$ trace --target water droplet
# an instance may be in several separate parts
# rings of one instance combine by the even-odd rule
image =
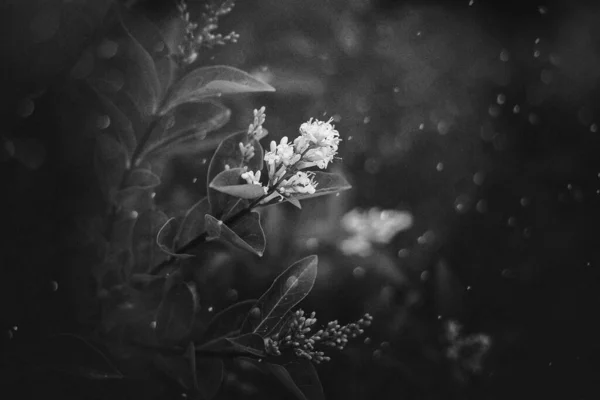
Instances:
[[[255,307],[251,309],[250,313],[250,317],[256,319],[260,318],[261,314],[261,310],[257,307]]]
[[[17,330],[18,332],[18,326],[16,325],[15,324],[12,328],[12,330],[16,332]]]
[[[408,256],[410,252],[408,249],[400,249],[397,254],[399,258],[404,258]]]
[[[207,312],[213,312],[213,307],[211,306],[209,306],[207,310],[209,311]]]
[[[382,342],[381,341],[380,347],[385,350],[388,350],[390,347],[390,343],[386,341]]]
[[[540,75],[540,77],[541,81],[545,84],[547,84],[547,85],[551,83],[553,79],[553,72],[547,69],[543,69]]]
[[[15,155],[16,149],[14,144],[11,140],[5,139],[4,148],[7,153],[8,153],[9,157],[13,157]]]
[[[439,314],[437,317],[438,320],[441,320],[442,318],[441,314],[440,316]]]
[[[532,231],[531,228],[524,228],[523,232],[523,236],[526,238],[530,238],[531,236]]]
[[[498,94],[497,97],[497,102],[499,105],[503,105],[504,104],[506,100],[506,96],[503,94]]]
[[[501,108],[496,105],[491,105],[488,110],[488,112],[490,116],[495,118],[499,116],[501,113]]]
[[[109,127],[111,122],[110,118],[108,115],[105,115],[98,117],[96,123],[97,128],[101,130],[105,129]]]
[[[568,190],[572,190],[573,188],[572,184],[568,184],[567,187]]]
[[[460,213],[464,213],[468,211],[470,204],[471,204],[469,196],[465,195],[459,195],[455,200],[454,206],[456,211]]]
[[[469,291],[473,288],[471,286],[467,286],[466,289],[468,291]]]
[[[548,8],[544,6],[538,6],[538,10],[541,15],[543,15],[547,14],[548,10]]]
[[[502,49],[502,51],[500,53],[500,60],[504,62],[507,62],[509,59],[510,58],[508,50],[504,49]]]
[[[32,99],[28,98],[27,98],[20,101],[17,109],[17,113],[20,117],[24,118],[28,117],[32,115],[35,109],[35,105]]]
[[[104,39],[101,44],[97,48],[96,52],[98,57],[105,59],[109,59],[113,57],[117,54],[118,48],[118,44],[112,40]]]
[[[506,268],[507,269],[503,269],[502,273],[502,277],[507,278],[512,278],[514,277],[512,271],[510,269]]]
[[[487,204],[486,200],[482,199],[478,201],[476,205],[476,210],[480,213],[485,213],[487,210]]]
[[[424,129],[424,125],[422,122],[419,126],[419,130],[423,130]]]
[[[130,217],[133,219],[137,219],[139,214],[138,213],[137,211],[133,210],[132,212],[131,210]]]
[[[507,222],[508,226],[509,226],[513,227],[516,226],[517,221],[515,217],[513,215],[511,218],[510,216]]]
[[[528,119],[530,123],[530,124],[535,125],[539,123],[539,117],[534,113],[530,113]]]
[[[371,338],[367,337],[364,340],[364,344],[368,345],[371,344],[372,341]]]
[[[378,359],[381,358],[382,354],[382,351],[380,349],[376,349],[373,353],[373,357],[374,359]]]
[[[598,127],[596,123],[592,123],[594,124],[591,124],[590,129],[591,132],[596,133],[598,131]]]
[[[153,47],[154,52],[162,52],[165,48],[165,43],[161,40],[155,44],[154,49]]]
[[[474,0],[469,0],[469,6],[472,6],[474,4]]]
[[[427,281],[429,279],[430,275],[429,271],[423,271],[420,275],[420,279],[423,281]]]
[[[485,174],[483,171],[479,171],[473,175],[473,181],[476,185],[481,186],[483,183],[485,178]]]
[[[12,330],[7,330],[6,333],[7,337],[9,340],[13,339],[14,336]]]
[[[319,242],[317,238],[308,238],[305,244],[307,248],[308,249],[312,250],[317,248],[319,244]]]
[[[157,323],[156,321],[151,321],[150,324],[151,329],[156,329]]]
[[[150,195],[151,198],[154,199],[156,195],[156,192],[152,192]]]
[[[355,267],[353,270],[353,274],[354,278],[359,279],[365,278],[364,277],[366,273],[365,269],[359,266],[360,267]]]
[[[538,38],[540,37],[536,38],[534,42],[535,44],[539,44],[540,42],[540,38]]]
[[[535,50],[533,54],[534,58],[538,58],[540,55],[541,54],[539,50]]]
[[[55,292],[58,290],[58,282],[54,281],[50,281],[51,289],[54,293]]]
[[[521,206],[525,207],[529,205],[530,204],[530,200],[528,198],[524,197],[520,199],[520,202]]]
[[[515,105],[513,108],[513,112],[514,114],[518,114],[520,111],[520,107],[519,105]]]
[[[393,89],[394,93],[396,93],[400,92],[400,88],[398,87],[394,87]]]
[[[449,131],[450,127],[449,123],[443,120],[437,123],[437,129],[440,135],[446,135]]]
[[[436,166],[436,170],[439,172],[441,172],[444,168],[444,164],[442,162],[438,162]]]
[[[364,124],[368,124],[371,120],[371,117],[367,116],[365,118],[364,116],[363,122]]]
[[[238,298],[238,291],[235,289],[231,288],[227,291],[226,295],[230,301],[236,301]]]

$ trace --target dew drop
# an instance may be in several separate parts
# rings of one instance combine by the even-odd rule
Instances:
[[[437,123],[437,129],[440,135],[446,135],[449,131],[450,127],[449,123],[443,120]]]
[[[28,98],[27,98],[20,101],[17,109],[17,113],[20,117],[24,118],[28,117],[32,115],[35,109],[35,105],[32,99]]]
[[[485,213],[487,210],[487,201],[482,199],[478,201],[476,205],[476,210],[480,213]]]
[[[99,117],[98,117],[96,121],[96,125],[98,129],[103,130],[109,127],[111,122],[110,117],[107,115],[103,115]]]
[[[209,311],[207,312],[213,312],[214,308],[211,306],[209,306],[207,310]]]
[[[534,113],[530,113],[528,119],[531,125],[537,125],[539,122],[539,117]]]
[[[365,118],[364,116],[363,122],[364,124],[368,124],[371,120],[371,117],[367,116]]]
[[[381,358],[382,354],[382,351],[380,349],[376,349],[373,353],[373,357],[374,359],[378,359]]]
[[[250,312],[250,316],[255,319],[256,319],[260,318],[261,314],[261,312],[259,308],[257,307],[253,307]]]
[[[496,105],[491,105],[488,110],[489,115],[494,118],[498,117],[500,115],[501,111],[500,107],[499,107]]]
[[[354,278],[359,279],[365,278],[364,277],[366,273],[365,269],[359,266],[360,267],[355,267],[353,270],[353,274]]]
[[[507,268],[505,269],[503,269],[502,274],[501,272],[502,277],[507,278],[512,278],[513,276],[513,274],[511,270]]]
[[[596,133],[598,131],[598,127],[596,123],[592,123],[594,124],[591,124],[590,129],[591,132]]]
[[[420,279],[423,281],[427,281],[429,279],[430,275],[429,271],[423,271],[420,275]]]
[[[539,50],[535,50],[533,54],[534,58],[538,58],[540,55],[541,54]]]
[[[58,290],[58,282],[54,281],[50,281],[51,289],[54,293],[55,292]]]
[[[523,236],[526,238],[530,238],[531,236],[532,231],[531,228],[524,228],[523,232]]]
[[[441,320],[442,318],[441,314],[440,316],[439,314],[437,317],[438,320]]]
[[[438,162],[436,166],[436,170],[439,172],[441,172],[444,168],[444,164],[442,162]]]
[[[96,52],[98,57],[105,59],[109,59],[113,57],[117,54],[118,48],[118,44],[112,40],[104,39],[101,44],[97,48]]]
[[[156,195],[156,192],[152,192],[150,195],[151,198],[154,199]]]
[[[514,114],[518,114],[520,111],[520,107],[519,105],[515,105],[513,108],[513,112]]]
[[[424,129],[424,125],[422,122],[419,126],[419,130],[423,130]]]
[[[471,286],[467,286],[466,289],[468,291],[469,291],[473,288]]]
[[[485,174],[483,171],[479,171],[473,175],[473,181],[476,185],[481,186],[483,183],[485,178]]]
[[[238,298],[238,291],[235,289],[231,288],[227,291],[226,295],[230,301],[236,301]]]
[[[7,330],[6,333],[7,337],[9,340],[13,339],[14,336],[12,330]]]
[[[130,217],[133,219],[137,219],[139,214],[138,213],[137,211],[133,210],[132,212],[131,210]]]
[[[9,157],[13,157],[15,155],[16,149],[14,144],[11,140],[5,139],[4,148],[7,153],[8,153]]]
[[[538,6],[538,10],[541,15],[543,15],[547,14],[548,10],[548,8],[544,6]]]
[[[368,337],[364,339],[364,344],[368,345],[371,344],[372,341],[371,338]]]
[[[502,49],[500,53],[500,60],[504,62],[505,62],[509,61],[509,57],[510,58],[508,50],[504,49]]]
[[[515,217],[513,215],[511,218],[510,216],[507,222],[508,226],[514,227],[514,225],[515,227],[517,222]]]
[[[397,254],[399,258],[404,258],[408,256],[410,252],[408,249],[400,249]]]
[[[540,38],[538,38],[540,37],[536,38],[534,42],[535,44],[539,44],[540,42]]]
[[[520,202],[521,206],[525,207],[529,205],[530,204],[530,200],[528,198],[524,197],[520,199]]]
[[[150,328],[152,329],[156,329],[157,323],[156,321],[151,321],[150,324]]]
[[[551,83],[553,79],[553,75],[552,71],[548,70],[549,69],[545,69],[541,71],[540,77],[541,81],[545,84],[547,85]]]
[[[18,326],[16,325],[15,324],[12,328],[12,330],[16,332],[17,330],[18,332]]]
[[[496,100],[499,105],[503,105],[504,104],[506,100],[506,96],[502,93],[497,95],[497,99]]]

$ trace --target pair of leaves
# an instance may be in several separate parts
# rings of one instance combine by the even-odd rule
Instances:
[[[254,307],[260,311],[260,318],[255,318],[250,314],[247,316],[241,327],[241,333],[255,333],[265,337],[270,336],[274,330],[281,326],[286,315],[296,305],[307,296],[314,284],[317,274],[318,257],[313,255],[300,260],[293,264],[275,279],[271,286],[256,303]]]

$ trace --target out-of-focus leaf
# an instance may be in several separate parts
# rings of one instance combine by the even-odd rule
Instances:
[[[293,195],[292,197],[299,200],[311,198],[334,193],[350,189],[351,186],[344,177],[338,174],[315,171],[314,179],[317,184],[315,193],[311,194],[303,194]]]
[[[270,334],[279,324],[281,319],[310,292],[314,284],[317,274],[318,256],[310,256],[300,260],[293,264],[276,278],[271,286],[261,297],[255,305],[260,311],[260,318],[256,319],[248,315],[242,326],[241,333],[251,332],[259,334],[264,337]]]
[[[108,119],[104,122],[109,124],[104,130],[112,134],[113,138],[117,139],[127,151],[128,158],[130,158],[134,151],[137,144],[136,134],[131,121],[106,95],[92,88],[97,96],[104,113],[107,113],[103,117]]]
[[[209,238],[220,238],[240,248],[254,253],[261,257],[266,246],[266,240],[260,222],[260,215],[256,212],[250,212],[233,222],[228,226],[207,213],[205,217],[206,228]]]
[[[159,354],[154,357],[154,365],[161,371],[176,382],[187,392],[192,393],[197,385],[194,367],[195,360],[181,356],[168,356]]]
[[[159,341],[169,344],[175,344],[187,338],[191,332],[197,307],[197,297],[195,287],[184,282],[179,282],[170,287],[162,301],[158,309],[156,317],[156,334]]]
[[[205,138],[208,133],[222,127],[229,121],[231,114],[230,110],[219,103],[214,101],[207,101],[198,103],[189,103],[183,104],[173,109],[162,117],[158,125],[151,133],[142,152],[140,154],[140,159],[144,158],[151,154],[162,153],[169,151],[179,146],[188,146],[194,140],[201,140]]]
[[[322,386],[316,370],[312,362],[305,359],[298,359],[298,361],[294,361],[285,365],[285,367],[298,388],[300,389],[308,400],[325,400]]]
[[[174,241],[176,248],[181,247],[205,231],[205,215],[210,212],[210,207],[207,196],[205,197],[195,204],[187,211],[183,220],[180,225]]]
[[[123,25],[128,31],[141,45],[153,59],[158,79],[160,84],[158,96],[159,103],[173,81],[176,65],[170,56],[171,51],[167,45],[165,39],[161,33],[159,28],[149,20],[138,13],[134,15],[122,6],[119,10],[120,17]]]
[[[168,218],[163,212],[156,210],[147,210],[139,215],[135,224],[132,237],[132,248],[135,259],[135,264],[132,273],[146,273],[154,266],[165,260],[167,256],[159,247],[155,240],[160,229],[166,222]]]
[[[253,184],[239,183],[244,182],[240,175],[245,171],[241,168],[232,168],[234,169],[225,170],[218,174],[209,185],[209,187],[223,193],[240,198],[247,199],[257,199],[265,194],[262,186]]]
[[[94,161],[96,173],[99,181],[100,186],[106,198],[112,197],[120,183],[128,162],[127,151],[121,144],[111,137],[105,134],[101,134],[96,137],[96,142],[94,154]]]
[[[94,68],[87,80],[92,87],[110,99],[115,106],[131,119],[138,141],[145,132],[144,125],[156,111],[158,107],[158,101],[161,90],[153,59],[140,43],[136,40],[122,24],[121,20],[116,20],[116,29],[112,29],[109,33],[97,46],[95,50],[97,54]]]
[[[209,323],[205,331],[202,336],[202,341],[209,341],[209,340],[221,337],[233,336],[239,331],[244,320],[257,300],[253,299],[249,299],[232,305],[216,314]]]
[[[214,154],[209,165],[207,176],[207,184],[209,185],[218,174],[226,169],[226,165],[229,169],[240,168],[247,166],[250,171],[258,171],[263,169],[263,148],[255,138],[249,138],[246,131],[241,131],[231,135],[221,142]],[[240,202],[239,198],[222,193],[214,189],[209,188],[208,192],[208,196],[211,207],[211,214],[218,218],[223,217],[231,213],[232,208],[236,207],[238,209],[244,208],[248,203],[244,200]],[[251,144],[254,149],[255,154],[251,159],[245,162],[239,146],[240,142],[242,145]]]
[[[202,358],[196,357],[196,373],[197,389],[199,392],[203,399],[210,400],[216,395],[222,383],[223,377],[223,361],[218,358]]]
[[[290,393],[291,393],[299,400],[309,400],[300,389],[296,384],[285,367],[277,364],[265,363],[264,369],[265,368],[278,379]]]
[[[136,168],[130,172],[127,178],[125,186],[128,187],[136,187],[142,189],[150,189],[155,187],[159,185],[161,181],[159,177],[151,171],[147,169],[143,168]]]
[[[196,69],[185,76],[175,83],[162,111],[161,115],[180,104],[188,102],[195,102],[210,97],[219,96],[223,94],[228,94],[258,92],[271,92],[275,90],[273,87],[257,79],[245,72],[229,66],[210,66]]]
[[[123,378],[123,374],[119,371],[105,354],[98,346],[87,340],[77,335],[71,334],[59,334],[50,338],[40,353],[36,358],[36,366],[45,369],[49,369],[89,379],[101,380],[110,379],[119,379]]]

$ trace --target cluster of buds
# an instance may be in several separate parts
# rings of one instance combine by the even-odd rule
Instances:
[[[311,119],[302,124],[299,129],[300,135],[291,143],[287,137],[283,137],[278,144],[272,140],[269,149],[264,156],[264,160],[267,166],[268,176],[268,183],[265,187],[267,192],[272,193],[261,201],[264,205],[277,197],[283,199],[293,194],[313,194],[316,190],[316,183],[314,179],[314,173],[301,171],[314,166],[324,170],[337,154],[340,139],[338,132],[331,123],[332,119],[325,122]],[[255,111],[255,123],[251,124],[249,131],[263,133],[261,129],[255,127],[260,126],[264,118],[258,119]],[[246,173],[242,176],[249,183],[256,183],[253,179],[257,174]]]
[[[184,63],[189,64],[195,61],[198,55],[198,50],[202,47],[211,48],[218,45],[223,45],[230,42],[233,43],[237,42],[239,36],[236,32],[231,32],[226,35],[213,32],[218,28],[218,18],[231,12],[234,5],[234,0],[209,0],[205,6],[205,10],[197,23],[191,20],[186,1],[184,0],[179,0],[177,7],[180,17],[185,24],[185,38],[184,42],[179,48]]]
[[[312,333],[312,328],[317,321],[313,311],[309,317],[304,317],[304,310],[297,310],[285,321],[280,331],[265,339],[265,346],[269,354],[276,356],[280,355],[283,349],[292,349],[295,355],[312,361],[317,364],[325,361],[329,361],[330,357],[326,356],[322,349],[325,347],[332,347],[342,351],[350,339],[355,338],[364,333],[364,329],[370,325],[373,318],[368,314],[366,314],[356,322],[341,326],[336,320],[328,323],[324,329],[320,329],[316,332]]]

